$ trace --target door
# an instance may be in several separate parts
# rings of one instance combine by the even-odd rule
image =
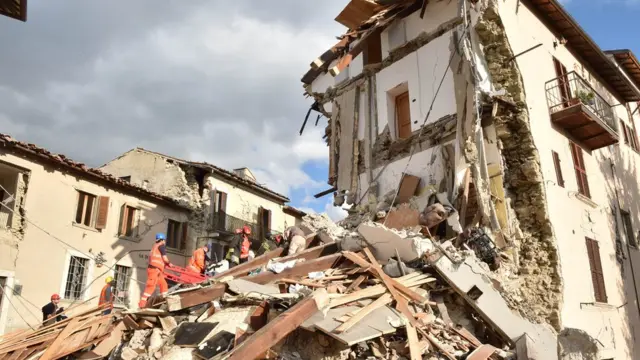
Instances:
[[[571,94],[570,85],[569,81],[568,74],[566,67],[555,58],[553,58],[554,66],[558,83],[558,89],[560,97],[560,102],[563,108],[570,106]],[[555,106],[560,104],[554,104]]]

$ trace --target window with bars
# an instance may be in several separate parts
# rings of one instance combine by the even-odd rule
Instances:
[[[81,300],[83,297],[83,291],[84,293],[87,277],[89,260],[81,257],[71,256],[68,269],[64,295],[64,299]]]
[[[129,300],[128,296],[129,292],[129,288],[132,270],[131,268],[126,266],[116,265],[115,270],[114,278],[116,282],[116,286],[115,293],[116,296],[115,303],[118,304],[127,306]]]
[[[601,260],[599,246],[598,242],[589,238],[585,238],[587,249],[591,275],[594,290],[595,302],[607,303],[607,297]]]
[[[588,198],[590,198],[590,192],[586,170],[584,162],[583,152],[581,148],[577,145],[571,141],[570,145],[574,166],[578,188],[579,193]]]

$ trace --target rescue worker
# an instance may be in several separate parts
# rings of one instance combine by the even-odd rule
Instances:
[[[284,238],[289,244],[288,252],[287,255],[291,255],[299,253],[306,249],[306,240],[303,231],[299,228],[295,226],[291,226],[284,231]]]
[[[274,250],[279,247],[284,247],[284,242],[281,234],[273,235],[270,231],[263,240],[259,249],[258,250],[258,255],[261,255],[267,252]]]
[[[105,285],[101,291],[98,305],[100,306],[104,304],[108,304],[108,307],[103,311],[103,315],[107,315],[111,313],[113,309],[114,305],[115,297],[115,288],[116,282],[114,278],[110,276],[105,279]]]
[[[159,284],[161,296],[164,297],[168,294],[168,285],[164,277],[164,268],[172,266],[166,254],[166,250],[165,246],[166,236],[163,232],[156,234],[156,242],[149,254],[149,262],[147,270],[147,280],[145,289],[139,303],[139,308],[144,308],[147,304],[148,298],[152,295],[155,290],[157,285]]]
[[[192,256],[189,261],[188,267],[187,268],[192,271],[199,274],[204,274],[206,267],[206,261],[208,258],[208,253],[209,249],[208,245],[204,245],[203,247],[199,248],[194,251]]]
[[[53,294],[50,298],[51,302],[47,304],[41,308],[43,315],[43,327],[54,323],[55,322],[61,321],[67,317],[63,315],[57,315],[64,311],[64,307],[58,307],[61,297],[57,294]]]
[[[234,238],[230,245],[226,258],[230,263],[230,267],[232,267],[245,262],[248,261],[250,247],[251,243],[249,239],[249,235],[251,234],[251,228],[245,224],[241,229],[236,229]]]

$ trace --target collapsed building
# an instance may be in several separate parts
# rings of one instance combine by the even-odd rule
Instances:
[[[556,0],[396,1],[350,0],[335,20],[348,28],[336,44],[311,63],[311,68],[302,78],[307,95],[314,100],[303,126],[303,131],[312,110],[329,119],[325,135],[329,150],[329,182],[335,205],[351,205],[349,221],[375,220],[426,225],[432,217],[449,220],[432,229],[434,239],[459,238],[458,246],[481,235],[499,255],[502,264],[492,264],[494,280],[512,309],[532,322],[549,324],[560,336],[561,348],[585,353],[583,359],[638,358],[635,335],[640,325],[637,273],[639,256],[636,230],[640,227],[637,170],[639,145],[635,124],[640,118],[640,63],[629,50],[602,51]]]

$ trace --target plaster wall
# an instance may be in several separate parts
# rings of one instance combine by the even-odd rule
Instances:
[[[582,329],[600,342],[600,358],[638,358],[637,347],[633,334],[638,332],[640,323],[636,298],[627,298],[632,287],[630,270],[622,276],[616,260],[615,233],[612,204],[615,204],[615,183],[611,175],[609,159],[614,161],[617,173],[625,174],[618,179],[623,188],[637,189],[637,167],[639,156],[622,144],[588,153],[583,153],[591,194],[590,200],[577,194],[578,188],[571,155],[569,141],[562,131],[553,127],[550,120],[544,83],[556,77],[553,62],[554,57],[564,64],[568,71],[574,70],[590,82],[597,92],[612,105],[620,103],[607,89],[596,75],[590,72],[588,67],[565,46],[554,47],[553,41],[558,39],[530,10],[524,3],[516,0],[500,2],[500,15],[514,53],[519,53],[541,43],[540,47],[520,56],[516,60],[522,73],[535,143],[540,155],[541,166],[547,194],[549,213],[559,248],[561,272],[564,283],[561,317],[564,327]],[[596,303],[590,273],[585,236],[598,241],[608,299],[607,304]],[[552,150],[559,154],[564,187],[559,186],[552,157]],[[630,191],[624,194],[631,204],[639,204],[639,193]],[[626,121],[628,117],[624,106],[615,106],[614,110],[617,117]],[[633,208],[634,227],[637,223],[640,209]],[[630,266],[625,262],[625,269]]]
[[[446,75],[426,125],[434,122],[442,117],[456,112],[456,107],[453,78],[448,66],[449,59],[451,53],[449,48],[451,41],[452,32],[447,32],[419,49],[380,71],[376,76],[376,94],[378,122],[378,134],[382,133],[387,123],[391,132],[392,139],[396,139],[395,108],[395,97],[405,91],[409,91],[410,105],[411,127],[412,131],[417,131],[422,125],[436,93],[441,77]]]
[[[57,293],[64,297],[65,283],[71,255],[88,259],[86,284],[90,284],[76,304],[99,295],[105,278],[114,272],[107,268],[115,263],[132,268],[132,276],[128,290],[131,307],[135,307],[146,279],[147,255],[154,242],[155,233],[167,231],[168,219],[187,222],[188,210],[149,201],[133,194],[111,189],[101,184],[61,172],[47,165],[42,165],[6,152],[1,152],[0,160],[23,168],[30,173],[26,201],[24,207],[29,220],[24,237],[15,254],[15,267],[12,271],[12,286],[22,285],[21,296],[12,296],[12,302],[16,309],[10,309],[1,326],[6,332],[27,326],[20,316],[33,326],[42,321],[40,307],[49,302],[51,294]],[[78,199],[78,190],[97,196],[109,196],[109,207],[106,229],[99,230],[74,223]],[[127,240],[118,237],[118,231],[121,207],[125,203],[141,209],[137,224],[139,237]],[[187,251],[169,250],[169,258],[175,265],[186,266],[186,257],[192,249],[193,237],[189,234]],[[60,305],[67,308],[74,302],[63,298]],[[87,305],[97,305],[97,298],[89,301]],[[100,265],[101,257],[106,262]],[[0,272],[8,270],[0,268]]]

